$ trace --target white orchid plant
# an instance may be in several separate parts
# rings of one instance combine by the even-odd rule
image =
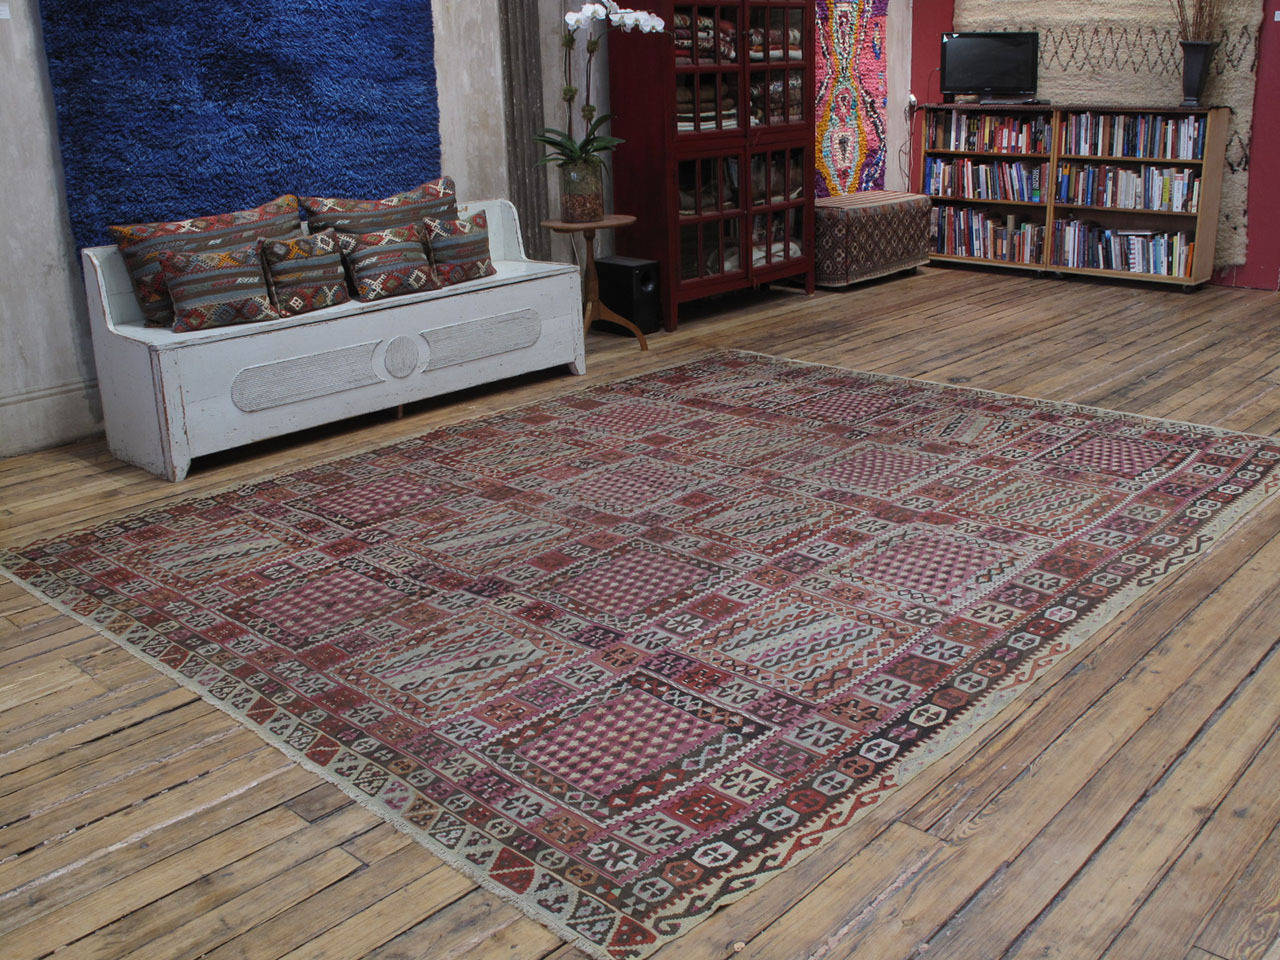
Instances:
[[[561,96],[568,118],[567,131],[548,127],[533,139],[547,146],[548,152],[541,162],[561,165],[575,163],[601,163],[600,154],[610,151],[623,142],[620,138],[604,135],[599,132],[611,114],[598,115],[591,101],[591,83],[594,58],[608,29],[620,29],[626,32],[658,33],[665,29],[665,21],[651,12],[621,7],[611,0],[601,2],[586,2],[580,9],[568,12],[564,17],[565,27],[561,43],[564,54],[564,83]],[[573,83],[573,61],[580,34],[584,37],[586,54],[584,87],[581,92]],[[585,133],[580,140],[574,136],[575,112],[580,115],[585,126]],[[580,91],[583,95],[581,107],[576,106]]]

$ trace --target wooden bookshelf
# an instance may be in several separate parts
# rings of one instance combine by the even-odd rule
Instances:
[[[945,104],[925,106],[918,191],[931,197],[935,208],[934,260],[947,263],[980,264],[1081,276],[1121,278],[1193,287],[1208,282],[1213,272],[1228,119],[1228,108],[1137,107],[1078,105]],[[1010,251],[1016,241],[1025,256],[1010,260],[994,254]],[[1012,197],[1032,189],[1039,170],[1039,195]],[[981,232],[977,245],[969,226]]]

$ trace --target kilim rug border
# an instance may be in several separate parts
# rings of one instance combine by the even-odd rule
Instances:
[[[1222,493],[1230,502],[1205,498],[1188,507],[1198,526],[1139,576],[1078,618],[1070,605],[1071,591],[1054,596],[1063,603],[1046,610],[1052,641],[1037,651],[1040,640],[1024,631],[1028,654],[1009,672],[990,671],[997,681],[977,687],[973,699],[940,712],[931,702],[915,709],[910,723],[925,730],[942,722],[930,710],[950,721],[938,733],[905,750],[885,738],[864,742],[859,761],[869,774],[827,806],[822,817],[808,821],[736,868],[732,878],[711,896],[695,885],[682,899],[667,901],[661,914],[642,926],[579,889],[572,910],[530,889],[535,865],[511,857],[503,867],[503,854],[483,857],[460,841],[449,843],[405,817],[404,799],[371,788],[349,771],[345,775],[314,759],[270,727],[274,713],[269,699],[228,695],[227,689],[215,690],[145,649],[164,637],[137,622],[125,630],[117,611],[82,594],[74,605],[56,595],[66,590],[22,553],[66,538],[50,538],[16,550],[0,548],[0,572],[54,608],[116,641],[124,649],[244,724],[295,762],[328,781],[427,848],[438,857],[594,957],[604,960],[632,960],[646,956],[689,930],[719,908],[736,901],[804,858],[869,811],[879,801],[963,741],[1097,630],[1172,573],[1205,552],[1215,540],[1280,489],[1280,445],[1274,440],[1206,426],[881,374],[871,374],[740,351],[730,351],[482,417],[458,426],[476,425],[537,407],[708,364],[761,364],[784,368],[817,367],[871,383],[924,387],[1002,402],[1019,400],[1049,415],[1083,413],[1110,424],[1151,424],[1184,438],[1233,438],[1250,448],[1261,442],[1248,464],[1236,468],[1233,480]],[[370,453],[381,454],[456,428],[444,427],[409,441],[390,444]],[[209,502],[218,494],[194,498],[187,503]],[[1127,555],[1135,566],[1152,558]],[[332,463],[346,463],[354,457],[346,454]],[[562,884],[556,891],[562,902],[567,889]],[[123,517],[98,529],[129,522]],[[228,490],[244,490],[257,484],[243,484]],[[457,836],[467,833],[461,820]]]

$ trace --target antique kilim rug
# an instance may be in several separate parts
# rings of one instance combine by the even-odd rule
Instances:
[[[462,870],[598,958],[642,958],[799,860],[968,734],[1121,609],[1189,560],[1280,486],[1280,442],[1185,424],[739,353],[728,353],[435,431],[373,451],[0,554],[10,576],[208,699]]]

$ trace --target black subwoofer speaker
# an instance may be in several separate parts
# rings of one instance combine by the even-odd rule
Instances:
[[[607,307],[636,324],[645,335],[658,332],[662,322],[659,290],[658,263],[654,261],[621,256],[600,257],[596,262],[600,299]],[[617,325],[602,321],[596,327],[630,336],[630,332]]]

